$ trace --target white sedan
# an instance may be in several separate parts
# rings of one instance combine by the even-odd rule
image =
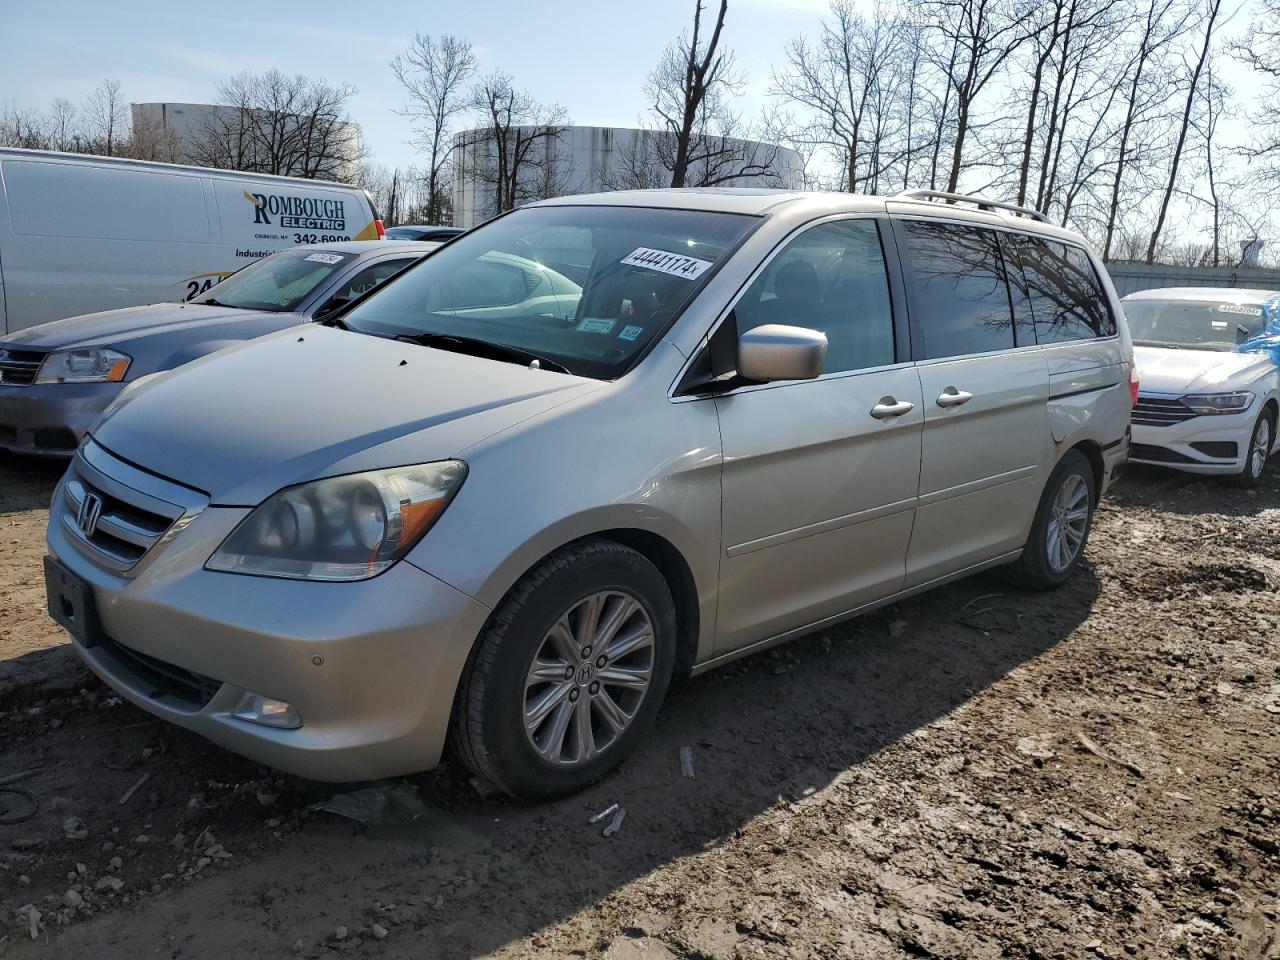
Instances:
[[[1230,475],[1245,487],[1256,484],[1277,446],[1277,423],[1280,418],[1280,291],[1216,288],[1169,288],[1140,291],[1124,298],[1122,302],[1135,347],[1135,360],[1140,386],[1132,417],[1131,462],[1162,465],[1187,472]]]

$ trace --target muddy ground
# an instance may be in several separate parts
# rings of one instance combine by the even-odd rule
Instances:
[[[1092,958],[1280,958],[1280,463],[1258,493],[1154,471],[1133,471],[1101,508],[1083,574],[1056,594],[1022,595],[987,577],[973,579],[690,681],[672,696],[652,737],[622,771],[578,798],[536,808],[478,795],[454,766],[398,782],[426,804],[417,820],[366,827],[308,808],[336,788],[275,776],[122,703],[78,671],[43,609],[39,564],[44,511],[57,472],[39,464],[4,460],[0,468],[0,780],[25,792],[1,794],[0,824],[0,954],[12,958],[465,957],[717,958],[800,957]],[[620,831],[608,838],[587,818],[614,802],[627,811]],[[695,778],[681,776],[680,747],[691,746]]]

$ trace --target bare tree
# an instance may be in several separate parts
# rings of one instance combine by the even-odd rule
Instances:
[[[568,123],[567,111],[559,105],[543,105],[525,91],[518,89],[510,75],[498,71],[488,75],[474,85],[471,94],[471,105],[483,118],[483,126],[467,134],[456,146],[462,158],[463,174],[493,188],[493,214],[505,212],[523,203],[564,193],[568,172],[555,149]]]
[[[92,137],[100,140],[104,146],[103,153],[108,156],[114,155],[117,140],[121,131],[127,123],[127,106],[124,99],[120,82],[113,79],[106,79],[86,97],[83,110],[87,120],[88,133]]]
[[[1167,216],[1170,202],[1178,182],[1179,169],[1188,132],[1199,92],[1199,84],[1212,50],[1215,30],[1221,9],[1222,0],[1206,0],[1206,8],[1203,26],[1203,41],[1199,50],[1199,55],[1189,73],[1186,102],[1182,114],[1176,144],[1171,158],[1169,172],[1155,225],[1151,233],[1145,260],[1149,263],[1154,262],[1156,251]]]
[[[952,148],[945,189],[956,191],[966,160],[966,145],[977,124],[976,103],[986,88],[1000,73],[1006,62],[1039,27],[1025,15],[1021,0],[928,0],[927,7],[932,19],[932,27],[941,37],[947,53],[943,70],[954,105]]]
[[[144,114],[134,116],[129,142],[121,152],[134,159],[173,163],[183,162],[188,159],[183,144],[177,134],[155,118]]]
[[[645,88],[653,112],[659,119],[670,142],[668,166],[671,174],[670,187],[688,186],[690,167],[695,161],[700,139],[717,123],[723,128],[728,109],[726,97],[740,92],[744,80],[736,70],[733,52],[722,50],[720,44],[729,0],[720,0],[718,12],[709,37],[705,37],[703,21],[704,0],[696,0],[692,33],[683,35],[665,50],[658,65],[648,78]]]
[[[626,190],[659,189],[670,185],[670,172],[662,159],[663,152],[656,141],[665,135],[647,128],[621,132],[613,147],[612,161],[604,165],[598,172],[600,182],[605,190]]]
[[[399,112],[412,120],[417,143],[427,156],[426,187],[428,199],[425,217],[429,223],[443,223],[451,192],[445,173],[451,154],[450,135],[453,122],[472,105],[464,86],[475,73],[477,61],[470,43],[463,39],[447,34],[433,40],[429,35],[417,34],[406,52],[395,57],[390,63],[393,72],[408,94],[410,103]]]
[[[1247,40],[1237,45],[1235,52],[1237,57],[1253,69],[1262,81],[1263,93],[1253,103],[1250,141],[1240,147],[1240,152],[1250,160],[1260,162],[1259,174],[1270,188],[1280,187],[1280,0],[1257,0],[1255,16],[1247,32]]]
[[[1201,137],[1204,154],[1205,176],[1209,193],[1209,206],[1211,213],[1211,266],[1220,266],[1222,244],[1222,234],[1224,211],[1224,198],[1222,194],[1221,171],[1215,161],[1215,149],[1222,109],[1231,92],[1214,72],[1213,64],[1209,63],[1205,70],[1205,84],[1200,94],[1201,105],[1195,128]]]
[[[425,181],[420,171],[412,167],[405,169],[398,167],[389,169],[383,165],[364,160],[360,164],[355,184],[368,192],[385,225],[389,227],[407,223],[420,223],[425,221],[425,206],[420,197]]]
[[[1161,103],[1165,84],[1152,82],[1152,74],[1160,65],[1161,54],[1186,28],[1187,14],[1178,7],[1179,0],[1144,0],[1136,44],[1132,48],[1134,52],[1124,73],[1126,86],[1125,111],[1120,127],[1118,146],[1114,157],[1109,198],[1104,219],[1103,259],[1111,259],[1120,214],[1120,207],[1127,176],[1142,154],[1135,147],[1135,139],[1155,106]]]
[[[347,114],[347,104],[357,91],[352,86],[299,76],[289,76],[273,69],[263,74],[239,73],[218,86],[221,109],[211,115],[189,150],[195,161],[208,166],[315,179],[353,180],[361,157],[358,129]]]
[[[806,111],[809,119],[792,137],[827,154],[840,168],[839,189],[853,192],[865,186],[873,190],[904,148],[887,140],[911,119],[910,93],[900,94],[903,79],[910,85],[917,79],[914,72],[904,74],[896,68],[910,51],[902,17],[876,3],[869,19],[858,12],[852,0],[832,0],[829,20],[823,20],[820,37],[813,45],[802,38],[793,39],[786,47],[787,70],[773,73],[774,94]]]
[[[47,127],[46,118],[37,111],[19,107],[13,103],[7,103],[0,112],[0,145],[26,149],[51,149]]]

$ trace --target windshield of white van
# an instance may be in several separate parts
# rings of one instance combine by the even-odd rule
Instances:
[[[464,235],[406,272],[341,318],[346,329],[382,336],[416,338],[425,344],[446,349],[480,341],[502,349],[504,357],[535,356],[576,375],[613,380],[664,330],[734,246],[761,221],[756,217],[700,211],[600,206],[557,206],[520,209]]]
[[[315,290],[346,263],[353,259],[354,255],[304,247],[278,252],[248,265],[213,287],[205,294],[190,302],[270,312],[286,312],[294,310]]]
[[[1123,307],[1133,341],[1136,345],[1219,351],[1230,351],[1262,333],[1264,325],[1264,309],[1262,305],[1237,302],[1141,299],[1124,301]]]

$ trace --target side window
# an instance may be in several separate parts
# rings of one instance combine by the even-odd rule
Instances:
[[[784,324],[820,330],[827,334],[829,346],[823,374],[888,365],[895,361],[892,312],[884,258],[877,226],[873,219],[835,221],[810,228],[789,243],[747,289],[734,308],[739,332],[767,324]]]
[[[399,259],[380,262],[360,270],[335,293],[334,297],[338,299],[350,300],[362,295],[396,274],[413,261],[412,259]]]
[[[1015,346],[1012,310],[999,243],[995,231],[948,223],[904,219],[897,224],[902,239],[913,322],[921,327],[925,359],[932,359],[1009,349]]]
[[[1099,279],[1087,254],[1077,247],[1026,235],[1014,235],[1014,241],[1020,258],[1033,313],[1037,339],[1042,344],[1081,340],[1114,335],[1115,322]]]

